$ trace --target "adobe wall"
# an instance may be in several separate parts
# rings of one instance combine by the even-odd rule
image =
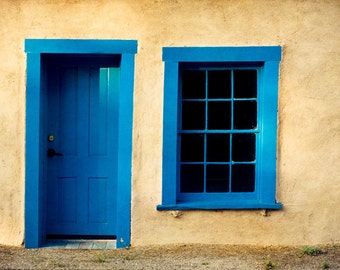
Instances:
[[[286,1],[248,0],[113,0],[44,0],[1,0],[0,9],[0,244],[20,245],[24,238],[24,187],[25,147],[25,78],[26,58],[23,47],[25,38],[80,38],[103,39],[138,39],[135,71],[132,200],[131,245],[182,243],[258,244],[269,245],[325,244],[340,240],[340,144],[340,67],[340,2],[335,0]],[[269,212],[266,217],[262,211],[183,211],[179,217],[173,212],[157,212],[155,206],[161,202],[163,77],[162,46],[245,46],[249,45],[279,45],[283,47],[279,86],[279,118],[277,174],[277,198],[284,206],[282,210]]]

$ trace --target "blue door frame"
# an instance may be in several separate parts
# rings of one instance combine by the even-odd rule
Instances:
[[[133,40],[89,40],[59,39],[25,39],[25,51],[27,55],[26,102],[26,129],[25,196],[25,248],[38,248],[46,241],[46,182],[44,178],[46,149],[43,144],[46,140],[44,117],[46,102],[45,79],[45,69],[43,59],[43,54],[109,55],[120,55],[121,59],[120,66],[120,80],[118,118],[118,138],[117,191],[119,197],[117,201],[117,248],[129,247],[130,242],[131,198],[131,176],[132,154],[132,132],[133,110],[134,64],[134,56],[137,52],[137,41]]]

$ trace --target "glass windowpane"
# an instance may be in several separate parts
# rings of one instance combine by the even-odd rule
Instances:
[[[236,165],[232,165],[232,192],[251,192],[255,191],[255,165],[253,164],[234,164]]]
[[[229,190],[229,165],[207,165],[206,180],[206,191],[209,192],[228,192]]]
[[[189,102],[186,101],[182,102],[182,129],[185,130],[201,130],[205,129],[205,102]]]
[[[210,162],[228,162],[230,159],[230,135],[228,134],[207,134],[207,161]]]
[[[204,160],[204,138],[202,134],[182,134],[181,137],[181,161],[184,162],[200,162]]]
[[[231,98],[231,71],[229,70],[215,70],[213,71],[209,71],[208,74],[208,98]]]
[[[232,160],[235,161],[255,161],[255,134],[249,133],[245,133],[247,134],[233,134],[232,137]]]
[[[231,106],[229,101],[212,101],[208,102],[208,129],[213,130],[226,130],[231,128]]]
[[[183,164],[182,163],[181,168],[180,177],[181,175],[180,191],[184,193],[191,193],[189,192],[196,193],[203,192],[204,190],[204,167],[203,165],[199,165],[193,164],[195,165],[187,164]]]
[[[234,128],[237,129],[256,129],[257,127],[257,102],[255,101],[234,101]]]
[[[256,98],[257,96],[257,71],[255,70],[234,70],[234,98]]]
[[[205,71],[189,70],[187,70],[182,72],[182,98],[185,99],[203,99],[205,98],[206,78]]]

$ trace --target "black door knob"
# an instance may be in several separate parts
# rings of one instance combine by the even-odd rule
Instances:
[[[50,157],[59,156],[63,156],[63,153],[59,153],[54,150],[56,149],[50,148],[47,150],[47,155]]]

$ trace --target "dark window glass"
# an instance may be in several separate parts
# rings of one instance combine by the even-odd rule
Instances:
[[[194,102],[184,101],[182,104],[182,129],[185,130],[201,130],[205,129],[205,102]]]
[[[229,101],[210,101],[208,104],[208,129],[213,130],[217,130],[230,129],[231,127],[231,106]]]
[[[209,71],[208,74],[208,98],[230,98],[231,96],[231,71],[229,70],[218,70],[214,71]]]
[[[205,98],[206,78],[205,71],[196,71],[186,70],[188,71],[183,71],[182,76],[182,98],[185,99],[201,99]]]
[[[257,71],[255,70],[234,70],[234,98],[256,98],[257,96]]]
[[[257,102],[255,101],[234,101],[234,128],[237,129],[253,129],[257,128]]]
[[[255,134],[249,133],[247,134],[233,134],[232,137],[232,160],[235,161],[255,161]]]
[[[209,192],[228,192],[229,190],[229,165],[207,165],[206,180],[206,191]]]
[[[190,192],[194,193],[203,192],[204,190],[204,167],[203,165],[191,164],[182,164],[181,166],[181,170],[180,174],[181,176],[180,191],[184,193],[188,193]]]
[[[182,133],[180,139],[181,143],[180,166],[180,192],[186,193],[243,192],[253,192],[255,188],[255,164],[245,164],[256,161],[256,135],[252,133],[237,133],[241,130],[247,129],[252,130],[257,128],[257,81],[257,70],[188,70],[182,72],[182,107],[181,116],[182,130],[197,131],[201,133]],[[213,129],[218,132],[210,133]],[[208,128],[208,132],[204,132]]]
[[[255,165],[253,164],[234,164],[236,165],[232,165],[232,192],[251,192],[255,191]]]
[[[204,138],[202,134],[182,134],[181,137],[181,161],[184,162],[192,162],[203,161],[204,159]]]
[[[207,134],[207,161],[210,162],[228,162],[230,159],[230,135],[228,134]]]

